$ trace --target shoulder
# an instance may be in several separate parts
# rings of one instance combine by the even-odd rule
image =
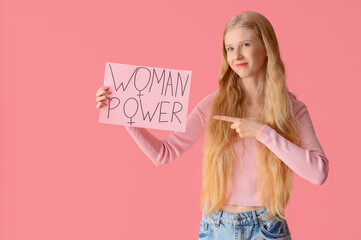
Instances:
[[[297,119],[301,117],[304,113],[308,113],[308,110],[306,104],[301,100],[294,94],[290,92],[289,91],[290,99],[291,97],[292,107],[293,111],[295,116]]]
[[[215,96],[216,95],[218,90],[215,91],[206,95],[198,104],[198,105],[207,106],[211,105]]]
[[[199,102],[195,108],[195,110],[200,112],[203,116],[208,116],[209,113],[212,106],[213,101],[214,97],[216,94],[218,90],[217,90],[213,92],[208,94]]]

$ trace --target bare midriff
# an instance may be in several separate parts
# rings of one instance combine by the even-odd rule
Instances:
[[[261,206],[246,206],[230,205],[223,205],[222,210],[225,211],[233,213],[245,212],[252,211],[256,209],[263,207]]]

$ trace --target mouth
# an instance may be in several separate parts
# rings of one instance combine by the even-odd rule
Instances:
[[[241,67],[246,65],[248,63],[243,63],[239,64],[236,64],[237,67]]]

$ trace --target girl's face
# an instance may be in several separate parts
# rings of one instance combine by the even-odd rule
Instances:
[[[224,40],[225,44],[225,48],[227,53],[227,61],[230,66],[237,75],[241,78],[253,77],[257,77],[264,73],[264,68],[263,68],[267,54],[262,42],[256,35],[253,30],[245,27],[235,27],[226,33]]]

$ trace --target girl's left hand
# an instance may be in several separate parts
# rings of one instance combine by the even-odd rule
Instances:
[[[262,129],[265,124],[263,124],[255,120],[253,120],[242,118],[238,118],[226,116],[213,116],[214,119],[232,122],[231,128],[235,130],[239,135],[242,138],[254,137],[255,138],[258,136]]]

